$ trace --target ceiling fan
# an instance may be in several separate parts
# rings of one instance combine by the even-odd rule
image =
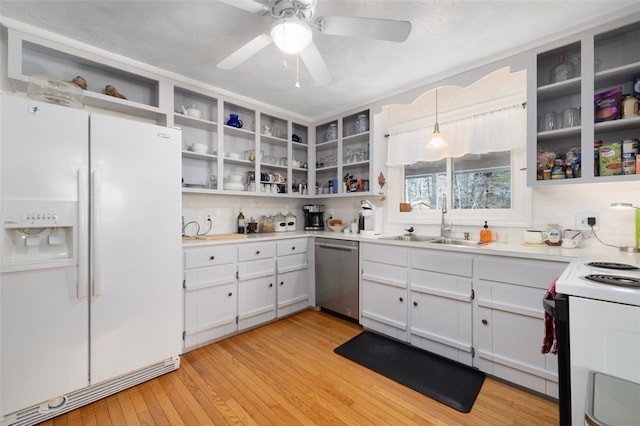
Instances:
[[[315,82],[321,86],[331,83],[332,76],[322,56],[313,41],[313,30],[324,34],[399,42],[406,40],[411,30],[411,23],[407,21],[343,16],[326,16],[314,17],[317,0],[269,0],[268,5],[252,0],[220,0],[228,5],[263,16],[268,16],[275,20],[270,33],[260,34],[217,64],[220,69],[233,69],[273,42],[285,53],[298,53]]]

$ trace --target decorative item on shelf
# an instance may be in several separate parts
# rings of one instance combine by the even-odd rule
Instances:
[[[353,179],[353,175],[346,173],[343,179],[345,187],[345,192],[351,192],[351,182]]]
[[[118,90],[112,85],[106,85],[104,91],[106,95],[126,100],[127,98],[126,96],[118,92]]]
[[[181,109],[183,114],[188,116],[191,117],[201,119],[204,117],[204,114],[198,109],[193,105],[190,107],[186,107],[183,105],[181,105]]]
[[[229,126],[238,128],[242,128],[243,126],[243,121],[239,118],[238,114],[230,114],[229,118],[226,123]]]
[[[359,114],[357,118],[354,123],[354,127],[355,133],[360,133],[365,132],[369,130],[369,122],[368,118],[366,114]]]
[[[263,135],[268,136],[272,136],[272,128],[270,126],[266,125],[264,125],[263,128]]]
[[[30,75],[27,91],[29,98],[59,105],[71,107],[82,108],[83,104],[83,91],[79,87],[72,83],[60,80],[48,76]]]
[[[573,63],[565,60],[565,55],[561,53],[558,57],[558,64],[552,67],[550,71],[550,79],[549,77],[550,84],[559,82],[574,78],[576,75],[575,68]]]
[[[294,133],[292,136],[292,141],[298,143],[302,143],[302,141],[301,137]]]
[[[335,140],[337,137],[337,125],[334,123],[330,123],[326,131],[326,140],[328,141]]]
[[[400,203],[400,212],[410,212],[412,211],[412,207],[411,203]]]
[[[87,90],[88,87],[87,82],[83,77],[78,75],[71,80],[71,82],[75,84],[79,87],[85,90]]]

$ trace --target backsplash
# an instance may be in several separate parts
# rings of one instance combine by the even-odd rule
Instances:
[[[617,182],[612,183],[557,185],[542,188],[538,187],[532,189],[532,223],[530,227],[520,228],[492,227],[493,231],[509,241],[521,241],[522,231],[527,228],[544,230],[548,224],[557,224],[564,229],[575,228],[575,213],[594,213],[598,219],[596,234],[606,243],[616,245],[634,245],[635,217],[633,210],[611,209],[611,203],[624,202],[640,206],[640,182]],[[321,200],[219,195],[183,194],[183,214],[186,222],[196,220],[201,224],[201,232],[206,231],[205,213],[211,213],[213,217],[213,228],[210,233],[231,233],[236,231],[236,218],[241,207],[247,220],[252,217],[258,220],[264,215],[273,215],[279,212],[285,214],[291,211],[297,218],[298,230],[302,230],[304,221],[302,207],[306,204],[325,204],[325,219],[332,215],[345,221],[350,221],[358,217],[361,199],[367,199],[377,204],[376,196],[334,198]],[[477,239],[481,223],[476,227],[464,226],[456,226],[454,220],[453,235],[461,238],[464,232],[469,232],[473,238]],[[384,234],[402,234],[406,226],[399,224],[391,224],[385,221],[383,229]],[[439,233],[439,224],[415,226],[417,233],[432,235]],[[601,244],[587,232],[583,245],[596,247]],[[187,227],[187,234],[193,234],[195,227]]]

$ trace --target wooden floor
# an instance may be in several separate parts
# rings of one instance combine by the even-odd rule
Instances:
[[[487,377],[471,413],[461,413],[390,380],[333,353],[333,349],[359,333],[360,327],[325,313],[309,310],[185,354],[182,358],[180,369],[48,421],[44,425],[296,425],[300,424],[353,425],[407,425],[412,424],[457,425],[558,425],[557,404]]]

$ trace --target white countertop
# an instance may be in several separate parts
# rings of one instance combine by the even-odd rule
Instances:
[[[434,244],[426,242],[419,242],[396,240],[384,240],[385,235],[375,236],[361,236],[360,234],[340,233],[329,230],[325,231],[296,231],[248,234],[246,238],[214,240],[183,240],[183,247],[199,247],[208,245],[239,244],[263,241],[274,241],[291,238],[316,237],[330,238],[414,248],[430,249],[488,255],[507,256],[543,260],[569,262],[575,259],[605,260],[640,264],[640,254],[621,253],[617,248],[601,246],[570,249],[553,246],[529,246],[516,242],[501,243],[496,242],[474,247],[466,247]]]

